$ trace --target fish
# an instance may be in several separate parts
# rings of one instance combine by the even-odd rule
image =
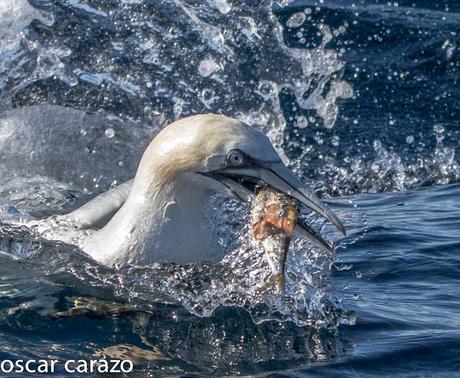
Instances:
[[[257,193],[252,202],[251,215],[251,225],[252,237],[262,248],[264,252],[272,273],[270,278],[264,287],[268,288],[274,286],[284,293],[285,286],[285,265],[292,235],[296,226],[299,212],[296,205],[296,201],[287,195],[267,186],[263,186]]]

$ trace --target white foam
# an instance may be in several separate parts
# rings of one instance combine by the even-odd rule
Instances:
[[[54,20],[52,16],[46,13],[33,8],[26,0],[0,0],[0,52],[8,50],[15,50],[19,44],[22,30],[28,26],[34,20],[38,20],[44,24],[50,26],[53,24]]]

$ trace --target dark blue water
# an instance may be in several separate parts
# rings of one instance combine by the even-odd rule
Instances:
[[[136,360],[136,376],[273,374],[277,376],[460,376],[460,299],[460,165],[458,161],[460,129],[460,6],[451,1],[293,1],[182,1],[1,0],[0,17],[0,359],[37,358],[90,359],[100,355],[123,356]],[[330,204],[347,226],[348,235],[343,239],[327,224],[321,231],[336,241],[337,258],[331,261],[302,241],[295,241],[289,266],[288,295],[283,299],[253,295],[249,273],[265,269],[257,252],[234,252],[221,264],[198,264],[182,267],[166,263],[144,268],[127,267],[116,272],[99,265],[72,246],[42,239],[23,227],[12,227],[11,221],[41,217],[75,208],[103,190],[132,177],[140,155],[153,134],[173,120],[199,112],[216,112],[233,116],[265,131],[292,169],[322,195],[330,198]],[[77,316],[56,316],[71,309],[77,296],[130,306],[130,312],[116,315],[89,310]],[[231,216],[247,211],[224,201],[215,214],[229,236],[244,236],[244,226]]]

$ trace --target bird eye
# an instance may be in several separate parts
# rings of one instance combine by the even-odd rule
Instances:
[[[241,151],[237,149],[232,149],[234,150],[229,151],[227,155],[227,161],[230,166],[236,167],[240,167],[245,163],[245,159],[244,155]]]

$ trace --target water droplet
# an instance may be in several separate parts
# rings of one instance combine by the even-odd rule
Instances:
[[[433,130],[434,130],[436,134],[440,134],[444,133],[445,129],[443,128],[445,127],[440,124],[436,124],[433,126]]]
[[[357,321],[357,316],[355,312],[349,312],[351,313],[347,314],[347,318],[346,316],[349,325],[355,325]]]
[[[302,129],[307,127],[309,122],[307,118],[303,116],[298,116],[296,120],[296,124],[299,128],[303,128]]]
[[[115,131],[111,128],[110,127],[105,130],[105,136],[110,139],[111,137],[112,139],[115,135]]]
[[[406,143],[411,144],[414,142],[414,137],[411,135],[410,135],[406,137]]]
[[[299,13],[295,13],[287,20],[286,25],[287,27],[292,28],[300,27],[305,21],[306,19],[306,14],[302,12],[297,12]]]
[[[228,13],[231,9],[231,6],[225,1],[227,0],[215,0],[214,3],[215,7],[222,13],[224,14]]]
[[[351,269],[353,265],[351,264],[340,264],[342,265],[337,265],[335,266],[338,271],[344,271],[349,270]]]
[[[212,58],[208,58],[201,61],[198,68],[198,73],[203,77],[207,77],[209,76],[215,72],[220,68],[219,64]]]
[[[175,98],[175,103],[173,107],[173,111],[176,119],[180,118],[183,112],[183,108],[184,102],[182,99],[177,98],[176,100]]]

